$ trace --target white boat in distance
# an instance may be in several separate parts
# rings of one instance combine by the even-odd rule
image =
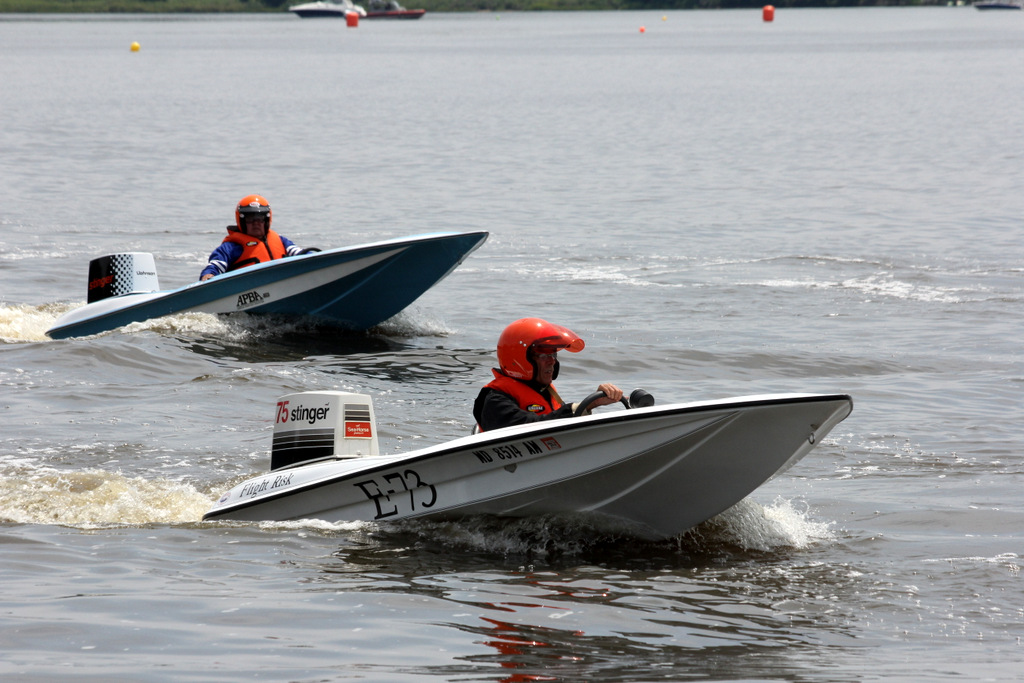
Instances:
[[[1005,1],[987,1],[983,2],[975,2],[974,7],[979,10],[1024,10],[1024,6],[1021,2]]]
[[[608,411],[599,414],[521,425],[480,433],[400,455],[380,455],[371,397],[337,392],[305,392],[282,397],[277,404],[270,473],[245,480],[224,494],[203,519],[258,521],[317,519],[329,521],[453,520],[478,514],[515,518],[580,512],[600,518],[614,529],[652,540],[673,537],[728,509],[770,479],[799,461],[853,410],[849,395],[776,394]]]
[[[344,18],[350,12],[354,12],[361,17],[365,17],[367,13],[363,7],[355,4],[349,0],[337,0],[325,1],[321,0],[314,2],[309,2],[288,7],[290,11],[303,18],[323,18],[327,17]]]

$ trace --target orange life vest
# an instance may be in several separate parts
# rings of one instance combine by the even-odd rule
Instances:
[[[286,247],[278,234],[272,230],[268,230],[265,240],[261,240],[238,231],[232,231],[224,238],[224,242],[233,242],[243,247],[242,253],[233,263],[228,266],[229,271],[237,269],[254,264],[282,258],[287,255]]]
[[[502,374],[497,370],[491,369],[496,378],[485,387],[500,391],[514,398],[521,409],[537,414],[545,414],[553,412],[563,406],[553,385],[549,385],[549,397],[542,394],[524,382],[515,379]]]

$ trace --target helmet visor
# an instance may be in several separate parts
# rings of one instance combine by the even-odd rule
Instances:
[[[583,340],[567,328],[555,325],[550,325],[550,328],[545,330],[548,335],[534,341],[531,345],[531,349],[538,353],[552,353],[559,350],[564,349],[570,352],[575,353],[582,351],[585,345]]]

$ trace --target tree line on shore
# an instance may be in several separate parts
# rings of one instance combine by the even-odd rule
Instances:
[[[759,8],[769,4],[779,8],[818,8],[841,7],[946,5],[949,0],[400,0],[409,8],[422,8],[430,12],[528,11],[627,10],[647,10],[740,9]],[[0,0],[0,13],[167,13],[276,12],[286,11],[289,6],[306,0]]]

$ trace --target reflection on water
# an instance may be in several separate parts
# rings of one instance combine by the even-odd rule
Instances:
[[[467,385],[478,384],[477,378],[482,376],[481,366],[489,363],[493,354],[480,351],[436,350],[411,350],[401,353],[382,355],[361,353],[342,359],[329,360],[317,365],[319,369],[328,374],[351,375],[368,379],[412,385],[418,392],[420,387],[428,387],[427,392],[431,386],[456,384]]]
[[[415,594],[432,603],[434,613],[449,615],[438,625],[472,634],[494,652],[461,656],[460,661],[495,665],[506,671],[492,680],[581,680],[605,667],[628,672],[628,680],[701,678],[713,673],[723,675],[756,665],[763,670],[790,670],[803,648],[809,663],[823,644],[849,643],[853,635],[845,624],[841,595],[863,589],[853,575],[825,566],[815,569],[794,558],[793,546],[780,546],[770,551],[754,551],[731,545],[719,532],[730,525],[732,537],[742,537],[749,516],[724,514],[718,521],[680,539],[659,543],[607,537],[598,540],[577,520],[475,520],[447,525],[406,524],[381,527],[368,535],[364,527],[356,540],[347,535],[331,563],[322,563],[318,582],[332,583],[332,574],[345,590]],[[773,665],[748,649],[759,645],[786,650]],[[526,553],[509,553],[510,537],[519,537]],[[471,534],[477,547],[468,549],[460,540]],[[540,552],[530,550],[547,533]],[[817,602],[822,608],[807,612]],[[441,668],[455,673],[457,666]]]
[[[244,334],[210,338],[174,336],[186,349],[218,361],[240,361],[246,363],[295,362],[317,357],[346,356],[360,354],[396,353],[414,347],[403,339],[372,332],[352,332],[310,323],[291,321],[284,322],[268,318],[248,321]]]
[[[413,385],[414,389],[427,386],[477,382],[477,376],[484,377],[479,368],[493,362],[493,352],[486,350],[464,350],[445,348],[424,348],[424,338],[411,340],[378,332],[347,332],[320,326],[305,326],[262,335],[248,334],[242,339],[205,339],[174,337],[185,349],[218,362],[267,363],[292,364],[296,367],[312,367],[327,377],[343,377],[356,382],[383,382]],[[475,376],[466,378],[467,372]]]
[[[456,521],[411,520],[361,525],[359,539],[353,539],[346,525],[346,545],[335,554],[344,562],[324,570],[329,572],[376,571],[399,559],[410,574],[441,574],[451,563],[452,552],[457,554],[463,572],[500,566],[526,571],[540,566],[557,569],[585,565],[612,567],[628,571],[659,571],[664,569],[701,568],[761,560],[797,549],[828,545],[836,539],[830,524],[817,521],[809,512],[799,510],[788,501],[778,500],[766,507],[748,498],[722,514],[675,538],[658,541],[641,540],[610,520],[584,514],[566,514],[516,519],[477,515]],[[333,527],[321,522],[316,528],[327,530]],[[305,523],[288,522],[283,528]]]

